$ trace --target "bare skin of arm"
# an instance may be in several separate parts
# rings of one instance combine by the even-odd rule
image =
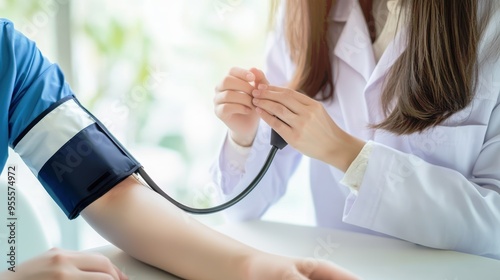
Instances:
[[[268,254],[245,245],[211,229],[192,218],[140,183],[134,177],[129,177],[84,210],[82,214],[85,219],[108,240],[135,258],[186,279],[285,279],[289,276],[297,277],[289,279],[356,279],[354,276],[330,263],[318,261],[312,265],[304,260],[296,259]]]

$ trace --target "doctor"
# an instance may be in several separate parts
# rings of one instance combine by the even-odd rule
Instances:
[[[257,219],[285,193],[288,180],[295,170],[303,155],[311,157],[310,182],[318,226],[368,233],[388,235],[433,248],[449,249],[496,258],[500,258],[500,32],[500,15],[498,1],[468,0],[437,1],[433,0],[368,1],[358,0],[317,1],[289,0],[282,5],[267,57],[267,70],[233,68],[218,86],[214,100],[216,115],[228,126],[229,132],[213,170],[214,180],[218,182],[225,198],[232,197],[248,184],[262,164],[269,146],[270,127],[277,131],[290,145],[279,152],[260,186],[239,204],[227,211],[233,219]]]
[[[8,145],[18,152],[52,197],[71,220],[80,214],[103,236],[135,258],[186,279],[286,279],[355,279],[355,277],[330,263],[319,261],[315,262],[272,255],[251,248],[224,236],[199,223],[179,210],[152,191],[139,183],[132,175],[140,165],[134,158],[121,148],[102,124],[78,103],[57,65],[44,58],[34,43],[15,30],[11,22],[0,18],[0,171],[5,166]],[[9,271],[0,272],[0,280],[51,280],[55,279],[122,280],[128,278],[104,256],[55,249],[15,267],[15,272]]]

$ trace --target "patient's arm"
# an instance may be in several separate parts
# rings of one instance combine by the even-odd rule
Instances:
[[[129,177],[106,194],[86,208],[82,213],[83,217],[98,231],[106,238],[132,256],[140,260],[186,279],[333,279],[356,279],[346,272],[326,262],[316,262],[312,265],[304,265],[304,261],[272,255],[254,249],[210,229],[176,208],[154,192],[140,184],[135,178]]]

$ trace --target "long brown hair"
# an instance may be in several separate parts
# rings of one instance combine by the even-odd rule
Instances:
[[[400,0],[404,22],[398,23],[407,28],[407,48],[397,60],[388,73],[381,101],[386,117],[381,123],[372,125],[373,128],[384,129],[397,134],[408,134],[421,131],[439,124],[455,113],[467,107],[472,101],[476,87],[477,73],[478,47],[485,21],[478,18],[478,0]],[[285,33],[292,60],[296,66],[296,71],[289,86],[311,97],[321,100],[327,100],[333,97],[333,78],[327,41],[327,18],[330,8],[334,4],[334,0],[286,0],[285,19]]]
[[[333,90],[332,69],[329,57],[329,47],[327,41],[327,19],[333,0],[310,1],[294,0],[287,0],[285,15],[285,35],[287,39],[290,51],[291,58],[296,66],[296,70],[289,86],[309,96],[322,100],[327,100],[333,96]]]

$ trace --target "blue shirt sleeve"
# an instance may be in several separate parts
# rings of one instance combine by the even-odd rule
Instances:
[[[67,96],[74,95],[69,86],[65,81],[63,74],[58,66],[52,63],[42,55],[35,43],[14,29],[13,23],[4,19],[0,19],[0,110],[1,136],[0,143],[0,168],[3,169],[7,156],[7,145],[12,147],[14,142],[25,128],[39,115],[54,103]]]
[[[46,190],[70,219],[76,218],[82,210],[138,169],[140,165],[128,152],[109,132],[102,123],[83,107],[76,99],[58,66],[50,62],[43,56],[34,43],[15,30],[11,22],[0,19],[0,110],[1,131],[0,146],[0,168],[4,167],[7,155],[7,146],[12,147],[21,157]]]

